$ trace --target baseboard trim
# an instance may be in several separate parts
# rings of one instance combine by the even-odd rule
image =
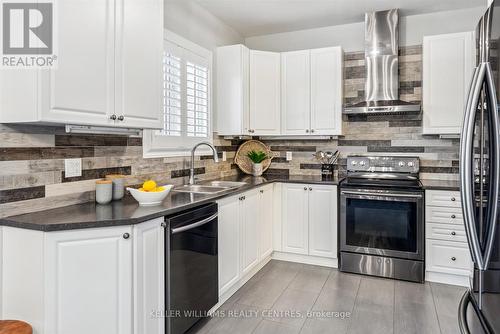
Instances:
[[[469,276],[457,275],[443,273],[426,271],[425,276],[425,281],[453,285],[467,287],[469,287]]]
[[[338,259],[329,258],[314,256],[305,255],[279,252],[274,251],[272,255],[272,259],[280,260],[284,261],[300,263],[314,265],[329,267],[334,268],[338,268]]]

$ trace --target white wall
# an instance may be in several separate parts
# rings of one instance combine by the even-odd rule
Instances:
[[[261,50],[274,51],[287,51],[341,45],[345,51],[362,51],[364,48],[364,22],[289,32],[251,37],[245,38],[245,43],[249,48]],[[480,17],[484,12],[487,6],[451,11],[438,12],[405,17],[401,17],[400,28],[400,46],[417,45],[422,44],[422,37],[426,35],[430,35],[474,30]]]
[[[218,46],[232,44],[242,43],[244,39],[240,34],[202,7],[192,1],[180,0],[165,0],[164,7],[164,24],[165,28],[207,49],[212,50]]]

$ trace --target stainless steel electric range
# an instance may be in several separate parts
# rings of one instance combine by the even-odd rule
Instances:
[[[418,177],[419,171],[419,157],[388,157],[348,156],[347,161],[347,176],[340,184],[340,270],[343,271],[420,282],[424,282],[424,192]]]

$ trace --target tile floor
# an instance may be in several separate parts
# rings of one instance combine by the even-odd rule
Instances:
[[[342,273],[335,269],[273,260],[269,263],[253,277],[225,303],[219,308],[219,315],[201,322],[191,330],[188,334],[233,334],[254,333],[258,334],[333,333],[363,333],[377,334],[402,333],[406,334],[417,333],[450,333],[455,334],[460,333],[457,321],[457,312],[459,301],[465,289],[458,287],[433,283],[420,284]]]

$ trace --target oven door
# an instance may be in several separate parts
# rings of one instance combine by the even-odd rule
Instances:
[[[340,210],[340,235],[341,251],[392,257],[406,259],[423,260],[423,195],[422,191],[410,192],[379,190],[341,189],[341,191]]]

